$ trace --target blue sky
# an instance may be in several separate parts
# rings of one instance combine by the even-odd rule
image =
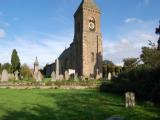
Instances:
[[[26,63],[31,66],[33,63],[36,56],[38,57],[41,67],[47,63],[52,63],[60,54],[65,48],[69,46],[73,39],[74,33],[74,22],[73,15],[82,0],[0,0],[0,63],[10,62],[10,57],[13,49],[16,48],[22,63]],[[122,64],[123,58],[130,57],[138,57],[141,52],[141,47],[147,44],[148,40],[152,40],[156,42],[157,37],[154,33],[154,28],[158,25],[158,21],[160,18],[158,11],[160,11],[160,0],[95,0],[95,1],[101,10],[101,29],[103,37],[104,59],[108,59],[112,61],[117,64]]]

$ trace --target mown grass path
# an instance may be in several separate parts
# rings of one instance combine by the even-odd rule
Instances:
[[[124,118],[126,119],[124,120],[152,120],[159,115],[160,115],[159,110],[160,112],[160,109],[155,107],[150,107],[139,105],[138,105],[133,109],[126,109],[124,106],[124,102],[123,97],[118,96],[111,94],[109,94],[101,93],[95,90],[65,90],[53,89],[43,90],[39,89],[25,90],[0,89],[0,120],[104,120],[109,117],[112,116],[120,116]]]

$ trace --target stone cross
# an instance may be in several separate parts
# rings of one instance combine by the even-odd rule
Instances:
[[[2,74],[1,81],[4,82],[8,81],[9,79],[8,71],[5,69],[2,71]]]
[[[55,81],[56,79],[56,74],[54,70],[51,75],[51,81]]]
[[[125,104],[126,108],[130,107],[134,107],[135,105],[135,94],[132,92],[126,92],[125,95]]]

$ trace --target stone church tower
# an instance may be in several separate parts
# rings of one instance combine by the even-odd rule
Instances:
[[[74,35],[74,39],[69,48],[65,49],[58,59],[59,61],[59,74],[64,75],[65,71],[69,71],[70,69],[76,72],[79,76],[99,78],[102,77],[102,56],[103,52],[102,45],[102,38],[100,28],[100,11],[98,7],[96,5],[93,0],[82,0],[81,4],[80,5],[74,15],[74,19],[75,25],[74,30],[75,28]],[[54,67],[53,72],[57,69]]]
[[[96,77],[96,76],[98,73],[101,77],[102,75],[102,55],[103,51],[102,42],[102,38],[100,28],[100,11],[98,7],[96,5],[93,0],[83,0],[79,7],[75,13],[74,15],[75,23],[75,32],[74,41],[76,45],[76,65],[75,67],[77,72],[81,75],[88,77]]]

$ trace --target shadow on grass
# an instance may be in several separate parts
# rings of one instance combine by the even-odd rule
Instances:
[[[97,92],[89,91],[80,91],[76,90],[70,91],[64,91],[66,90],[59,92],[54,92],[38,93],[41,95],[52,100],[53,100],[53,104],[47,105],[43,105],[40,103],[35,104],[37,105],[31,104],[30,103],[30,107],[28,107],[24,106],[21,110],[6,110],[6,115],[1,118],[1,120],[104,120],[109,117],[113,115],[118,115],[124,117],[128,116],[128,117],[127,120],[131,120],[129,118],[131,115],[134,119],[134,116],[138,115],[134,113],[133,114],[129,114],[134,111],[125,111],[125,110],[122,99],[117,99],[117,97],[113,96],[107,97],[107,95],[103,95]],[[143,120],[145,119],[140,119]]]

